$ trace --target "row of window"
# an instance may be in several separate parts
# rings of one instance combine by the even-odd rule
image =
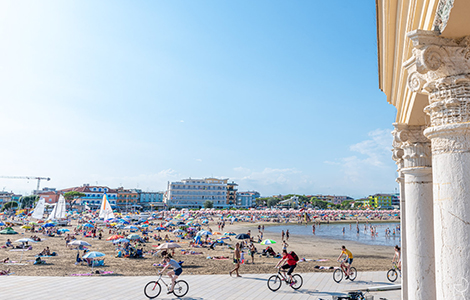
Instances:
[[[180,191],[174,190],[176,191],[171,191],[171,194],[176,195],[174,194],[183,195],[204,195],[226,195],[226,193],[225,192],[215,191],[200,192],[196,191]]]
[[[225,190],[227,189],[226,186],[199,186],[181,185],[171,185],[171,189],[194,189],[205,190],[210,189],[221,190]]]

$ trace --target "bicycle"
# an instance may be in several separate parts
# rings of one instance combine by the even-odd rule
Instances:
[[[171,281],[169,285],[164,281],[162,277],[164,275],[160,274],[158,279],[155,281],[151,281],[145,285],[144,290],[144,295],[150,299],[156,298],[160,293],[162,288],[161,287],[160,282],[162,282],[167,288],[169,292],[169,290],[171,286]],[[186,295],[187,294],[189,290],[189,286],[187,282],[183,280],[177,280],[173,289],[173,294],[178,297],[182,297]]]
[[[292,277],[293,281],[291,282],[289,277],[281,272],[279,268],[278,269],[278,273],[277,275],[273,275],[268,279],[267,284],[268,288],[272,291],[274,292],[278,290],[281,286],[283,281],[295,290],[299,289],[301,287],[303,283],[303,279],[301,275],[299,274],[293,274]]]
[[[387,279],[391,282],[395,282],[398,277],[399,274],[401,278],[401,271],[398,267],[396,262],[393,262],[392,268],[387,272]]]
[[[350,272],[349,277],[346,273],[347,266],[344,264],[344,260],[342,261],[341,262],[340,269],[336,269],[333,273],[333,278],[335,282],[340,283],[343,278],[343,276],[346,276],[349,280],[353,281],[355,280],[357,276],[357,272],[356,268],[352,267],[350,267]]]

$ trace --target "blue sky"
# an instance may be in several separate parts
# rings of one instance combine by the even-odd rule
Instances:
[[[378,87],[375,15],[374,1],[176,1],[0,1],[0,33],[3,45],[0,49],[0,137],[3,142],[0,151],[1,175],[28,175],[52,177],[47,186],[62,188],[88,183],[156,191],[165,189],[167,181],[206,177],[230,178],[239,184],[239,190],[258,190],[263,195],[294,193],[305,194],[343,194],[360,197],[379,192],[395,192],[395,166],[391,158],[391,131],[396,112]],[[34,181],[0,179],[0,189],[28,193],[36,186]]]

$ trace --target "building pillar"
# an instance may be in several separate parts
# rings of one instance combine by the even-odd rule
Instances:
[[[403,164],[400,171],[404,176],[405,209],[404,211],[406,223],[405,242],[405,251],[401,251],[406,253],[406,262],[402,261],[406,269],[406,278],[401,280],[406,283],[406,296],[404,295],[403,299],[427,299],[431,300],[435,299],[434,244],[433,219],[433,191],[431,161],[431,147],[430,142],[423,134],[424,126],[419,126],[395,125],[397,131],[395,140],[401,143],[400,147],[403,151]]]
[[[393,151],[392,159],[396,162],[397,168],[398,176],[396,180],[399,185],[400,189],[400,229],[401,251],[402,270],[401,271],[402,275],[401,282],[401,300],[408,300],[407,267],[407,257],[406,252],[407,248],[406,237],[406,217],[405,194],[405,188],[404,175],[401,170],[404,167],[403,156],[404,153],[401,147],[401,143],[399,139],[399,133],[404,126],[397,123],[392,124],[396,128],[391,132],[394,138],[393,142],[393,146],[392,153]]]
[[[470,299],[470,151],[470,36],[458,39],[450,39],[439,37],[437,32],[416,30],[407,34],[413,42],[413,57],[404,64],[408,71],[408,85],[411,90],[428,94],[429,104],[424,110],[430,117],[431,126],[425,130],[424,134],[431,140],[434,190],[434,216],[436,287],[436,299]]]

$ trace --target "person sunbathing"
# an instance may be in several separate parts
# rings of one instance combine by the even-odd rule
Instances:
[[[11,239],[7,239],[6,246],[6,247],[10,247],[14,248],[14,247],[11,241],[9,240]]]
[[[10,269],[6,269],[8,270],[0,270],[0,275],[9,275],[10,271]]]
[[[9,258],[8,257],[2,261],[4,264],[9,262]]]

